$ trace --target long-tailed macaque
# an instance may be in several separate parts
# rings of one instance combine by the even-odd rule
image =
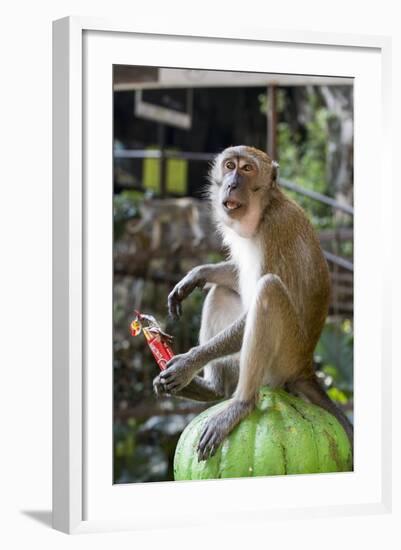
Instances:
[[[232,395],[226,408],[210,419],[204,428],[198,447],[198,460],[204,460],[213,455],[226,436],[254,408],[259,389],[264,383],[272,387],[284,387],[329,411],[340,421],[352,443],[353,429],[347,418],[329,398],[317,380],[313,367],[313,353],[326,319],[329,304],[330,286],[328,267],[317,236],[304,211],[281,191],[278,185],[278,165],[264,152],[248,146],[235,146],[227,149],[217,156],[211,168],[209,197],[217,228],[230,252],[230,261],[195,267],[177,284],[168,297],[169,313],[177,319],[181,312],[181,302],[197,287],[202,288],[208,283],[212,285],[203,306],[199,345],[171,359],[166,368],[154,381],[155,393],[174,394],[203,401],[214,401]],[[197,375],[204,368],[204,377]]]

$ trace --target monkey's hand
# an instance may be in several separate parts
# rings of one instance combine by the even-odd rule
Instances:
[[[201,265],[191,270],[174,288],[168,296],[168,308],[170,316],[177,319],[182,315],[182,308],[181,303],[196,287],[203,288],[206,283],[206,279],[201,276]]]
[[[156,396],[156,397],[169,396],[169,392],[167,392],[165,387],[161,380],[159,375],[153,379],[153,389]]]
[[[154,380],[154,387],[156,392],[173,394],[180,391],[189,384],[199,369],[198,363],[193,358],[189,351],[188,353],[174,356],[167,364],[166,370],[162,371],[158,377]]]

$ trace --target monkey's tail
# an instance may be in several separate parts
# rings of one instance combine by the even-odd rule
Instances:
[[[315,376],[310,378],[296,380],[291,386],[295,391],[303,395],[312,403],[321,407],[336,417],[343,427],[349,439],[352,450],[353,448],[353,426],[347,417],[339,407],[338,408],[329,397],[326,392],[322,387]]]

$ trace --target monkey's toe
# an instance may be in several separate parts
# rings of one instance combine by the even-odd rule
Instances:
[[[197,449],[198,457],[198,462],[205,460],[215,455],[219,446],[224,438],[218,429],[215,427],[213,422],[209,422],[205,427],[201,435]]]

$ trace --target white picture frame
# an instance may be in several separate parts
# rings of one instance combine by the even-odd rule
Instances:
[[[168,29],[148,28],[124,22],[72,17],[54,21],[53,49],[53,527],[69,533],[105,530],[155,528],[153,511],[156,506],[165,512],[157,520],[158,526],[198,525],[213,521],[266,521],[270,517],[305,517],[388,512],[391,506],[390,430],[391,410],[389,323],[390,286],[386,274],[390,272],[390,245],[383,246],[380,237],[391,231],[383,197],[391,193],[388,130],[390,118],[390,65],[391,43],[389,38],[261,29],[214,30],[184,29],[169,23]],[[115,64],[128,64],[345,76],[355,78],[355,469],[353,473],[194,482],[135,484],[117,487],[112,485],[111,460],[111,420],[111,335],[111,163],[112,151],[111,114],[108,110],[111,93],[111,66]],[[366,243],[374,247],[380,257],[372,264]],[[228,49],[236,53],[224,64],[224,56]],[[90,183],[95,177],[98,184],[96,198]],[[95,80],[98,94],[90,92]],[[235,497],[240,492],[243,497],[240,505]],[[207,504],[209,514],[200,514]],[[260,493],[271,496],[267,502]],[[95,234],[102,245],[96,246]],[[375,141],[369,140],[369,128]],[[370,217],[375,211],[375,225]]]

